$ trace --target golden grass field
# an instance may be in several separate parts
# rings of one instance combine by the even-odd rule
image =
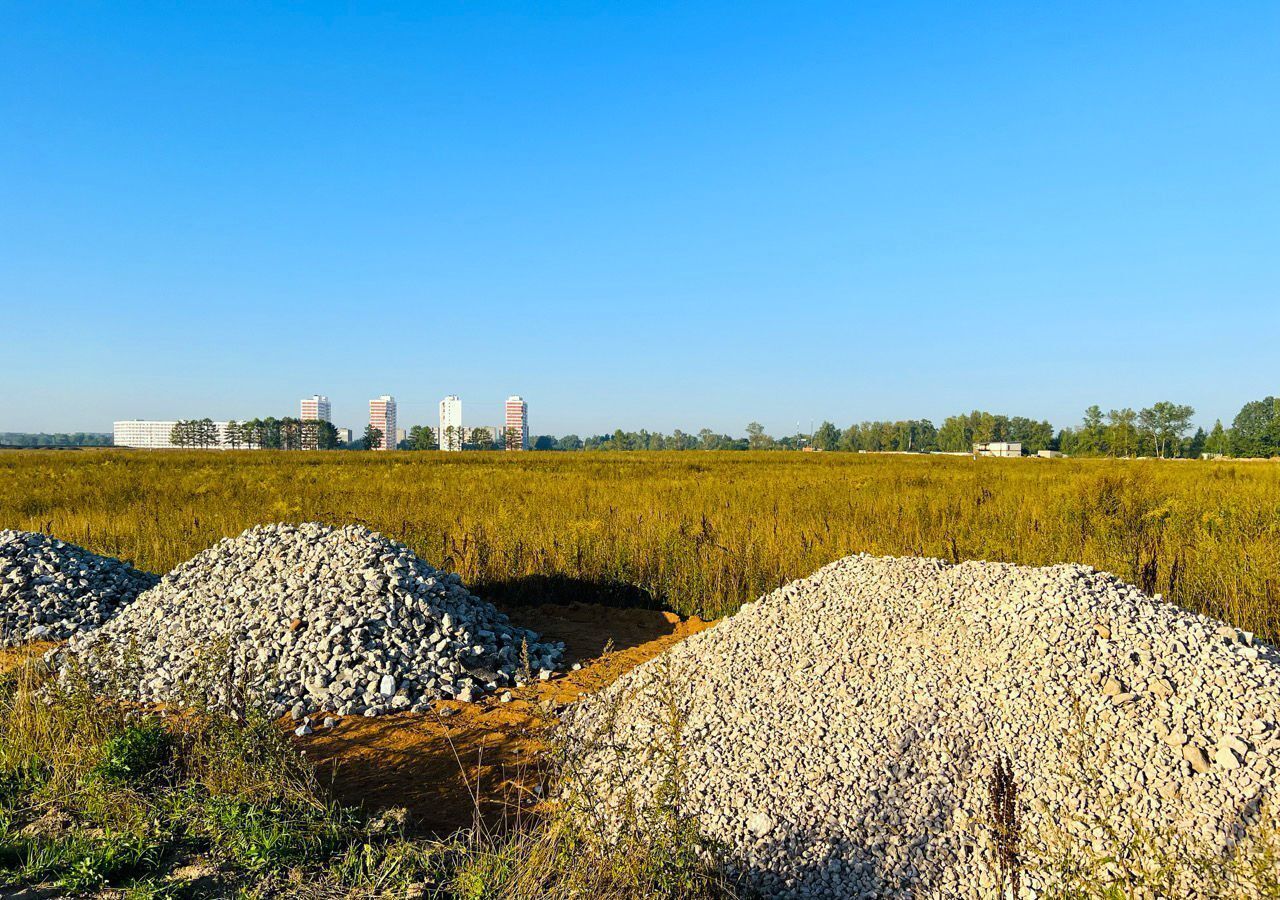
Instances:
[[[843,454],[757,453],[570,453],[142,452],[85,450],[0,452],[0,527],[40,530],[161,573],[214,542],[252,525],[279,520],[366,524],[408,544],[430,562],[456,571],[481,594],[510,599],[599,600],[661,603],[681,613],[717,617],[760,593],[851,552],[1039,563],[1080,562],[1106,569],[1192,609],[1208,613],[1273,640],[1280,638],[1280,464],[1138,460],[1018,460]]]

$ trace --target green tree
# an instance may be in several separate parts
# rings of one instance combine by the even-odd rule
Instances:
[[[1132,409],[1127,407],[1119,410],[1112,409],[1107,415],[1108,423],[1106,431],[1106,442],[1112,454],[1123,457],[1129,457],[1135,455],[1138,450],[1138,442],[1137,413]]]
[[[1204,452],[1214,455],[1224,456],[1231,453],[1230,437],[1222,425],[1221,419],[1217,419],[1205,441]]]
[[[335,450],[339,448],[339,442],[337,428],[330,422],[321,420],[316,422],[316,448],[320,450]]]
[[[861,434],[859,426],[855,424],[845,429],[841,432],[838,448],[842,451],[849,452],[855,452],[862,449],[861,442]]]
[[[444,429],[440,449],[451,451],[457,451],[462,449],[462,430],[459,426],[449,425]]]
[[[937,430],[937,444],[940,450],[947,452],[966,452],[970,451],[975,440],[972,427],[967,416],[951,416],[944,420],[943,425]],[[880,449],[876,447],[866,446],[865,449]]]
[[[814,433],[812,439],[813,446],[817,449],[825,451],[832,451],[837,449],[840,437],[840,432],[833,423],[824,420]]]
[[[1280,398],[1269,396],[1261,400],[1246,403],[1234,419],[1230,432],[1230,443],[1232,455],[1238,457],[1269,457],[1280,454]]]
[[[1207,442],[1207,434],[1201,426],[1189,440],[1184,442],[1184,446],[1180,449],[1180,455],[1186,458],[1194,459],[1199,458],[1203,455],[1205,445]]]
[[[1101,408],[1095,404],[1086,409],[1081,427],[1075,434],[1074,454],[1084,456],[1097,456],[1104,455],[1108,452]]]
[[[422,451],[437,449],[438,445],[434,430],[428,426],[416,425],[410,428],[408,434],[408,441],[412,449]]]
[[[749,446],[753,450],[760,450],[772,448],[774,442],[773,438],[765,433],[764,427],[760,423],[752,421],[746,428],[746,432]]]
[[[1191,406],[1174,404],[1167,401],[1162,401],[1142,410],[1138,414],[1139,427],[1152,443],[1156,455],[1162,458],[1176,453],[1182,438],[1190,427],[1190,420],[1195,411]]]
[[[366,426],[363,438],[363,448],[366,450],[374,450],[382,446],[384,436],[382,430],[370,424]]]

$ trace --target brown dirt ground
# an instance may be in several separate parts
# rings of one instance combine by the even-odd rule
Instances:
[[[698,618],[683,619],[670,612],[579,603],[563,605],[518,606],[506,608],[514,623],[566,644],[566,666],[581,662],[581,670],[562,673],[552,680],[512,690],[514,700],[503,705],[495,695],[473,704],[442,700],[431,713],[403,713],[373,718],[344,716],[335,727],[292,740],[307,755],[338,799],[373,812],[403,808],[416,829],[443,836],[476,824],[478,815],[490,827],[537,802],[532,790],[542,782],[548,744],[545,736],[559,709],[583,695],[603,689],[631,669],[684,638],[713,625]],[[41,643],[0,650],[0,675],[57,644]]]
[[[0,648],[0,675],[7,674],[18,667],[27,660],[41,655],[53,647],[58,646],[58,642],[37,642],[9,648]]]
[[[534,787],[541,783],[546,748],[546,729],[554,722],[556,710],[583,695],[603,689],[626,672],[680,640],[713,624],[694,617],[686,620],[667,612],[576,603],[507,608],[513,622],[566,644],[566,664],[583,663],[580,670],[567,672],[551,680],[512,690],[514,700],[504,705],[494,695],[474,704],[442,700],[434,711],[422,714],[404,713],[373,718],[347,716],[333,728],[295,739],[339,799],[372,811],[404,807],[415,827],[442,836],[483,821],[488,826],[499,824],[535,802]],[[438,710],[455,710],[446,717]]]

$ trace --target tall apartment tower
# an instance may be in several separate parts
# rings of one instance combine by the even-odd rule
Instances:
[[[394,398],[389,395],[383,395],[378,398],[369,401],[369,424],[380,431],[382,435],[382,443],[375,449],[384,450],[391,450],[396,448],[397,425],[396,420],[396,404]]]
[[[529,446],[528,411],[527,404],[522,397],[513,395],[506,400],[505,407],[504,436],[506,450],[527,450]]]
[[[328,397],[316,394],[309,398],[302,399],[300,403],[300,419],[305,420],[316,420],[331,422],[331,405]]]
[[[440,450],[451,451],[461,451],[463,442],[462,409],[462,403],[458,396],[451,395],[444,398],[439,405],[439,432],[437,437]]]
[[[304,421],[313,421],[318,420],[331,423],[331,409],[329,399],[325,396],[316,394],[309,398],[305,398],[300,401],[300,418]],[[307,450],[313,450],[318,449],[317,433],[312,426],[303,428],[301,437],[302,449]]]

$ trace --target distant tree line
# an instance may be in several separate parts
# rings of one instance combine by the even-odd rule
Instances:
[[[308,449],[331,450],[341,448],[336,427],[327,421],[268,417],[239,422],[230,420],[221,434],[212,419],[184,420],[176,422],[170,433],[170,442],[177,447],[189,448],[268,449],[297,450]]]
[[[1048,421],[976,411],[949,417],[937,428],[929,419],[861,422],[842,429],[825,420],[811,433],[773,437],[757,422],[748,423],[742,438],[703,428],[695,434],[677,430],[670,433],[621,430],[589,437],[542,435],[531,437],[531,448],[536,451],[713,450],[799,450],[807,448],[831,452],[970,452],[974,443],[998,441],[1019,442],[1026,454],[1052,449],[1074,456],[1193,458],[1209,455],[1243,458],[1280,456],[1280,398],[1272,396],[1246,403],[1227,428],[1219,419],[1208,432],[1192,426],[1193,407],[1165,401],[1137,410],[1126,407],[1105,412],[1097,405],[1088,407],[1080,424],[1056,432]],[[222,444],[217,426],[209,419],[178,421],[170,436],[175,446],[205,448],[342,449],[334,425],[324,421],[269,417],[228,423]],[[37,434],[0,432],[0,444],[11,446],[110,446],[112,435],[96,433]],[[488,427],[471,428],[446,428],[443,444],[469,450],[501,449],[506,438],[518,442],[520,434],[503,435]],[[438,450],[442,444],[437,428],[414,425],[397,447],[402,450]],[[369,448],[380,446],[383,435],[374,427],[350,447]]]
[[[83,432],[67,433],[32,433],[0,432],[0,445],[14,447],[94,447],[111,446],[114,441],[111,433],[87,433]]]
[[[971,452],[974,443],[1019,442],[1027,455],[1053,449],[1074,456],[1197,458],[1205,454],[1235,457],[1267,457],[1280,455],[1280,398],[1270,397],[1245,404],[1228,429],[1218,420],[1209,432],[1192,426],[1193,407],[1163,400],[1140,410],[1125,408],[1103,412],[1097,404],[1088,408],[1080,425],[1055,431],[1050,422],[977,410],[949,417],[937,428],[929,419],[861,422],[842,429],[829,421],[822,422],[812,433],[773,437],[756,421],[747,425],[745,438],[721,434],[705,428],[693,435],[677,429],[671,433],[620,430],[590,437],[539,435],[530,440],[534,451],[615,450],[793,450],[808,448],[831,452]]]
[[[1280,456],[1280,398],[1269,396],[1245,404],[1227,429],[1219,419],[1208,433],[1202,428],[1191,429],[1192,407],[1164,402],[1138,411],[1127,408],[1103,412],[1097,405],[1088,408],[1080,427],[1063,429],[1058,438],[1061,449],[1070,454],[1084,456],[1129,456],[1194,457],[1209,455],[1242,458]]]
[[[397,444],[400,450],[435,450],[443,448],[480,451],[502,449],[508,440],[519,443],[520,438],[518,429],[513,429],[511,433],[507,434],[488,426],[467,427],[450,426],[444,429],[443,442],[439,439],[438,429],[427,426],[412,426],[407,433],[406,439]]]

